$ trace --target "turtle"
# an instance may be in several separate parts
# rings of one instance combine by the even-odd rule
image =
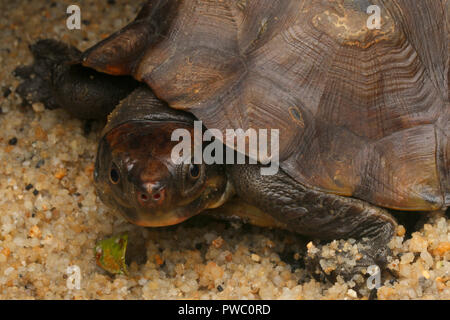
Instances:
[[[43,39],[30,46],[35,63],[16,69],[16,75],[24,79],[16,91],[25,99],[42,102],[49,108],[61,107],[82,119],[108,118],[99,143],[94,174],[96,189],[100,199],[132,223],[147,227],[174,225],[203,212],[220,212],[220,216],[231,218],[237,215],[254,224],[280,227],[320,241],[354,238],[366,244],[359,266],[385,265],[389,254],[388,243],[395,233],[397,222],[391,212],[426,212],[444,210],[450,206],[450,105],[449,2],[445,0],[343,0],[327,1],[289,0],[151,0],[144,4],[134,20],[84,52],[55,40]],[[175,163],[171,155],[177,144],[172,134],[180,128],[191,134],[191,144],[204,149],[217,140],[232,156],[229,161],[241,155],[248,161],[241,163],[230,161],[208,163],[191,160]],[[244,151],[237,149],[233,139],[224,139],[229,130],[276,130],[278,158],[260,156],[246,138]],[[198,121],[202,132],[214,129],[208,142],[193,139]],[[275,162],[278,170],[269,176],[262,171]]]

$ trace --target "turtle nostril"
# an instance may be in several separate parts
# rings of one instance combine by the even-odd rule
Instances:
[[[149,198],[147,194],[144,193],[140,193],[139,196],[140,200],[144,201],[142,202],[147,202]]]
[[[153,199],[157,201],[161,199],[161,194],[158,192],[153,195]]]
[[[139,192],[138,195],[139,202],[142,204],[144,203],[148,203],[148,201],[153,200],[153,201],[158,203],[162,200],[164,196],[162,191],[155,191],[157,192],[150,193],[150,194],[146,192]]]
[[[144,206],[151,205],[161,205],[165,199],[165,191],[164,187],[161,187],[157,185],[151,184],[147,184],[144,190],[139,191],[137,194],[137,199],[141,205],[146,205]]]

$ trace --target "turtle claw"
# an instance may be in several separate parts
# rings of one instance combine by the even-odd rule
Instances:
[[[34,58],[34,62],[30,65],[26,66],[20,66],[15,69],[13,73],[15,76],[23,80],[17,88],[16,91],[25,103],[30,103],[41,102],[49,109],[54,109],[59,107],[55,100],[52,88],[56,69],[60,68],[67,64],[76,62],[80,53],[77,49],[55,40],[49,39],[43,39],[29,46],[31,52]]]
[[[315,242],[310,242],[307,246],[308,250],[305,259],[306,268],[317,281],[327,281],[331,283],[337,282],[340,276],[345,282],[350,281],[354,281],[356,286],[360,287],[366,283],[366,279],[371,275],[369,267],[374,266],[379,270],[383,270],[387,263],[387,257],[391,251],[385,246],[378,246],[368,241],[356,241],[352,239],[335,241],[326,244],[322,244]]]
[[[16,91],[23,100],[25,105],[39,102],[44,104],[47,109],[54,109],[61,107],[80,119],[104,119],[115,107],[118,103],[132,92],[140,84],[130,76],[115,77],[81,66],[81,53],[77,48],[52,39],[43,39],[29,46],[34,59],[33,63],[28,66],[15,68],[14,75],[22,79],[22,83],[17,87]]]

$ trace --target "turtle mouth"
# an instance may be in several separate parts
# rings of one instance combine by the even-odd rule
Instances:
[[[112,190],[108,183],[97,181],[96,186],[98,196],[109,208],[129,222],[144,227],[161,227],[175,225],[180,223],[199,213],[209,206],[205,198],[200,196],[182,205],[177,204],[173,206],[154,206],[148,207],[142,206],[139,202],[129,201],[129,196],[135,198],[138,192],[134,191],[117,196]]]
[[[190,218],[194,214],[187,214],[183,208],[176,208],[168,211],[158,212],[143,212],[133,207],[124,207],[120,208],[117,208],[122,217],[126,219],[129,222],[139,226],[148,227],[161,227],[175,225],[180,223]]]

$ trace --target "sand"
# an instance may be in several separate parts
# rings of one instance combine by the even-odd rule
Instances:
[[[92,176],[97,140],[103,124],[99,122],[89,123],[74,118],[62,110],[45,110],[41,104],[26,107],[14,91],[20,81],[11,75],[16,66],[30,63],[32,59],[27,46],[39,38],[53,38],[67,42],[84,50],[131,20],[136,14],[139,4],[132,1],[77,1],[81,8],[83,24],[81,30],[67,30],[66,25],[66,9],[73,1],[1,1],[0,6],[0,104],[1,108],[0,121],[0,242],[0,299],[363,299],[450,299],[450,220],[444,213],[426,214],[417,226],[400,227],[390,245],[393,252],[390,258],[389,271],[382,274],[382,286],[376,295],[366,288],[358,288],[353,281],[346,282],[339,278],[334,283],[314,279],[305,269],[303,260],[309,240],[285,232],[201,219],[169,228],[148,229],[131,225],[111,212],[97,197],[93,187]],[[134,243],[129,276],[111,276],[96,266],[93,249],[97,240],[128,230]],[[334,242],[322,254],[325,262],[332,260],[334,248],[340,243]],[[80,277],[79,289],[71,282],[78,269]]]

